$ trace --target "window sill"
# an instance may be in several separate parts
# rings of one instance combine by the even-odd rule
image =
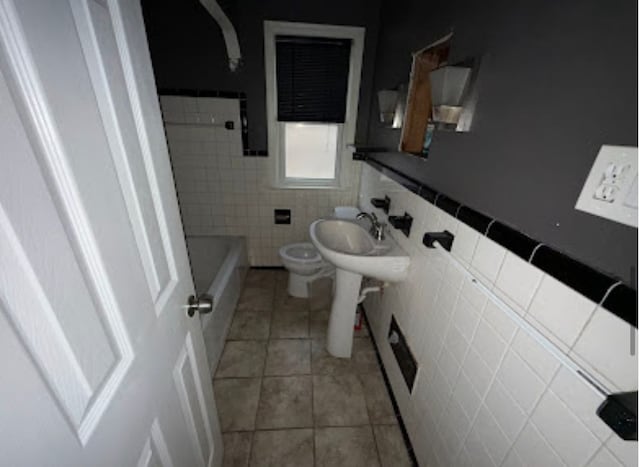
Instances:
[[[294,180],[286,182],[282,181],[278,181],[274,182],[271,186],[272,189],[277,189],[282,190],[291,189],[298,190],[302,189],[309,190],[341,190],[345,188],[337,181],[328,182],[308,181],[292,181]]]
[[[295,190],[332,190],[336,191],[345,189],[343,187],[336,185],[330,186],[322,185],[324,186],[312,185],[277,185],[275,184],[270,187],[276,190],[290,190],[288,189]]]

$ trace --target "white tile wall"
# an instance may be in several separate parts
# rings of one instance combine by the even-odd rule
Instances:
[[[601,308],[596,310],[591,319],[583,329],[579,338],[573,349],[573,354],[578,357],[595,373],[601,375],[622,391],[636,390],[638,377],[637,356],[637,331],[607,311]]]
[[[308,240],[308,227],[313,220],[331,213],[335,205],[356,205],[359,177],[359,162],[345,161],[343,169],[354,182],[344,190],[293,190],[272,189],[269,178],[271,157],[243,157],[239,104],[238,99],[170,96],[161,96],[160,100],[185,232],[187,235],[200,234],[246,236],[250,264],[254,266],[279,265],[278,249],[285,244]],[[274,225],[274,210],[278,208],[291,209],[292,225]],[[214,123],[223,124],[228,120],[234,121],[234,130],[199,124]]]
[[[402,415],[412,421],[406,425],[420,465],[437,466],[596,466],[637,465],[637,442],[623,442],[596,416],[595,411],[602,398],[574,374],[565,369],[547,350],[531,338],[469,281],[452,270],[444,256],[420,244],[424,231],[445,229],[456,233],[452,253],[469,266],[469,270],[519,313],[613,389],[637,389],[637,356],[629,354],[630,339],[637,339],[625,323],[575,292],[432,205],[414,195],[368,166],[363,166],[359,197],[360,209],[376,212],[383,219],[385,214],[368,203],[371,198],[387,195],[391,197],[391,214],[403,214],[405,210],[415,218],[410,239],[392,229],[390,233],[412,257],[412,273],[405,282],[387,287],[382,298],[370,297],[364,304]],[[392,314],[396,316],[418,361],[419,369],[413,394],[409,394],[385,338]]]

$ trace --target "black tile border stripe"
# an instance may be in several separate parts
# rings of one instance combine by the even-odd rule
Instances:
[[[549,246],[543,245],[536,252],[532,259],[531,263],[540,269],[552,275],[557,279],[580,293],[596,303],[600,303],[604,298],[607,292],[611,286],[618,282],[616,278],[609,277],[595,270],[576,260],[565,255]]]
[[[460,211],[459,209],[457,219],[463,222],[472,228],[479,232],[486,233],[489,226],[492,222],[491,218],[472,209],[466,206],[461,206]]]
[[[531,258],[534,251],[540,243],[536,241],[524,234],[498,221],[493,221],[488,228],[487,237],[502,245],[521,258],[528,262]]]
[[[475,230],[491,239],[516,255],[547,273],[606,309],[637,329],[637,290],[622,281],[616,277],[602,272],[577,260],[562,252],[544,244],[513,228],[470,207],[461,205],[451,198],[383,163],[366,156],[364,162],[436,206],[444,210]],[[607,294],[611,287],[618,282],[618,285]]]
[[[414,180],[396,171],[388,169],[386,166],[376,161],[372,160],[365,156],[364,161],[375,168],[386,176],[397,182],[405,188],[414,193],[418,195],[421,189],[421,184]]]
[[[617,284],[606,297],[604,301],[603,306],[618,316],[626,321],[626,318],[617,314],[617,311],[629,309],[635,307],[637,300],[637,292],[630,287],[624,284]],[[630,324],[637,328],[637,314],[634,315],[635,321]]]
[[[454,217],[457,217],[458,211],[461,207],[460,203],[440,193],[436,198],[434,205],[438,207]]]
[[[268,157],[268,150],[255,150],[249,149],[248,136],[247,97],[245,92],[228,91],[220,90],[188,89],[175,88],[158,88],[158,96],[204,97],[238,99],[240,108],[241,135],[243,148],[243,156],[248,157]]]
[[[438,196],[438,192],[428,187],[423,185],[420,189],[419,193],[418,193],[420,197],[428,201],[434,205]]]

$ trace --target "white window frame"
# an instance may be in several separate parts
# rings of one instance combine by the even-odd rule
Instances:
[[[365,28],[360,27],[290,22],[264,21],[264,32],[266,88],[266,108],[268,139],[268,147],[273,188],[303,188],[336,189],[347,187],[349,183],[342,169],[346,158],[351,156],[348,146],[354,144],[357,116],[365,32]],[[282,122],[277,122],[276,40],[278,35],[351,39],[351,45],[346,102],[345,122],[339,132],[336,160],[335,179],[285,178],[284,132]]]

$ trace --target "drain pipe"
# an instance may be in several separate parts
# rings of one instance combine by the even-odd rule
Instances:
[[[200,0],[200,2],[216,21],[220,27],[222,32],[227,52],[229,63],[229,67],[232,72],[236,71],[241,62],[241,54],[236,31],[233,25],[216,0]]]
[[[378,292],[383,291],[381,290],[385,288],[390,284],[387,282],[381,282],[380,285],[366,287],[362,289],[358,298],[357,303],[359,304],[363,302],[368,294],[374,292]]]

